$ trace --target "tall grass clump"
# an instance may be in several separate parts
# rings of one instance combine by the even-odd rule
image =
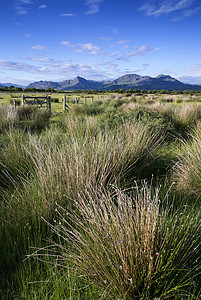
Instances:
[[[32,133],[35,132],[39,133],[49,125],[50,115],[49,111],[46,109],[39,109],[36,107],[29,106],[25,105],[26,106],[19,107],[17,111],[18,116],[20,123],[20,128],[27,131],[32,132]]]
[[[183,134],[191,129],[190,128],[198,123],[201,117],[201,109],[199,105],[183,104],[181,107],[173,106],[170,104],[162,104],[159,102],[157,102],[149,106],[149,110],[153,110],[162,115],[166,117],[168,121],[170,121],[177,131],[182,134]]]
[[[19,186],[22,181],[24,177],[25,178],[30,174],[31,164],[30,155],[31,157],[31,146],[29,142],[30,136],[28,133],[27,135],[17,129],[12,130],[2,134],[0,142],[0,189],[8,189],[12,190]]]
[[[201,107],[197,105],[184,104],[181,108],[175,108],[174,113],[172,117],[172,120],[177,128],[181,130],[181,131],[184,130],[188,131],[190,126],[193,126],[197,124],[201,117]]]
[[[6,130],[12,130],[10,129],[14,128],[18,118],[17,117],[16,111],[15,111],[14,107],[10,106],[4,106],[0,105],[0,133],[1,133]]]
[[[98,103],[94,103],[93,105],[85,104],[87,105],[79,105],[71,106],[70,111],[71,115],[76,116],[81,116],[79,115],[88,116],[95,116],[103,113],[104,112],[104,108]]]
[[[87,128],[85,128],[85,133],[76,135],[74,131],[74,124],[72,130],[73,134],[64,134],[59,130],[52,129],[39,136],[29,134],[27,142],[16,149],[14,144],[10,144],[11,154],[13,150],[13,157],[6,166],[2,161],[2,176],[6,173],[6,178],[13,175],[9,171],[11,167],[13,171],[17,170],[15,163],[15,154],[17,157],[16,162],[19,166],[23,164],[21,172],[16,174],[17,184],[14,183],[11,202],[9,193],[7,201],[11,217],[16,215],[16,218],[28,221],[34,217],[39,218],[43,216],[49,220],[54,216],[56,202],[66,206],[70,205],[72,199],[77,198],[78,194],[86,189],[86,187],[91,186],[96,190],[101,189],[103,185],[106,188],[115,183],[122,185],[126,184],[129,185],[132,178],[137,176],[154,161],[160,156],[159,152],[163,138],[154,133],[150,128],[138,123],[134,125],[126,123],[115,131],[108,131],[98,132],[94,135],[89,134]],[[62,135],[59,139],[58,137],[58,130]],[[18,210],[14,210],[17,202]],[[77,123],[77,126],[82,126],[82,123]],[[89,125],[89,132],[91,132],[91,125]],[[20,179],[20,185],[17,183]]]
[[[95,193],[93,188],[87,189],[87,193],[78,195],[76,202],[76,210],[66,211],[58,207],[59,221],[55,224],[50,226],[55,233],[60,237],[60,242],[51,247],[49,254],[57,258],[56,264],[62,266],[64,270],[70,265],[75,267],[95,285],[102,289],[102,298],[123,299],[173,299],[187,297],[191,291],[191,287],[195,288],[198,283],[196,279],[200,271],[200,225],[197,219],[185,214],[185,209],[174,212],[168,205],[168,201],[159,199],[159,191],[156,187],[154,193],[151,187],[144,183],[141,189],[136,186],[132,193],[128,195],[116,188],[111,192],[104,190]]]
[[[186,192],[191,195],[193,194],[200,197],[201,195],[201,124],[199,124],[195,130],[194,130],[190,136],[190,140],[186,142],[187,141],[181,141],[181,146],[178,157],[178,161],[174,167],[173,172],[173,179],[176,183],[178,189]]]

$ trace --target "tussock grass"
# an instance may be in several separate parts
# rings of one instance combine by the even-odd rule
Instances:
[[[157,102],[155,102],[155,103],[148,106],[149,111],[154,111],[161,115],[165,116],[166,117],[168,121],[170,121],[177,131],[182,134],[190,130],[190,126],[191,127],[197,124],[201,118],[201,109],[200,105],[194,105],[185,103],[180,106],[181,107],[175,106],[171,106],[173,105]]]
[[[2,161],[2,175],[7,171],[7,176],[13,177],[9,170],[15,170],[16,164],[20,167],[20,171],[16,175],[16,183],[12,197],[12,201],[7,200],[7,204],[11,215],[21,220],[34,217],[38,218],[42,215],[49,220],[54,216],[56,202],[62,205],[70,205],[69,199],[77,198],[78,194],[89,186],[93,187],[95,191],[115,183],[122,184],[127,178],[127,184],[133,176],[137,176],[143,168],[145,168],[152,162],[158,158],[160,146],[164,137],[158,137],[150,128],[138,123],[134,125],[126,123],[115,131],[111,131],[99,132],[95,135],[91,135],[91,126],[90,121],[82,136],[79,133],[79,129],[72,124],[71,128],[73,135],[69,134],[60,136],[58,130],[48,131],[39,137],[35,136],[29,134],[26,142],[16,148],[15,143],[11,136],[10,152],[13,151],[13,158],[7,162],[7,167]],[[5,158],[8,150],[4,149],[4,156]],[[14,210],[17,202],[18,210]],[[77,126],[82,126],[82,124],[77,123]],[[22,188],[19,188],[19,180]],[[78,136],[76,134],[75,129],[77,130]]]
[[[168,205],[167,199],[160,201],[158,188],[153,193],[151,187],[144,183],[141,189],[137,185],[129,196],[117,188],[111,192],[104,190],[100,192],[94,192],[93,186],[84,196],[81,192],[76,201],[76,210],[66,211],[58,207],[59,221],[54,225],[48,224],[60,238],[60,242],[53,245],[48,255],[57,257],[57,264],[64,268],[73,265],[77,268],[95,284],[103,290],[103,295],[107,300],[110,295],[114,299],[172,299],[176,296],[181,297],[188,297],[189,288],[195,284],[195,278],[200,272],[199,250],[200,244],[200,226],[198,221],[189,215],[182,217],[181,210],[174,213]],[[39,250],[38,255],[42,255]]]
[[[181,147],[179,151],[178,157],[178,161],[174,167],[173,172],[173,179],[177,184],[177,188],[188,193],[189,194],[193,194],[200,197],[201,195],[201,125],[200,123],[190,136],[190,141],[181,141]]]
[[[29,107],[20,108],[9,120],[9,107],[4,110],[6,120],[0,131],[0,270],[0,295],[6,299],[98,299],[102,298],[113,299],[198,299],[200,288],[198,274],[200,266],[200,259],[198,251],[200,231],[200,210],[181,205],[189,200],[193,195],[199,196],[199,140],[198,128],[195,132],[188,126],[191,121],[193,126],[199,122],[199,106],[190,106],[183,112],[184,106],[179,104],[152,104],[159,98],[155,95],[148,97],[122,95],[111,99],[95,100],[92,106],[80,104],[65,113],[55,115],[53,110],[54,123],[49,127],[49,115]],[[46,239],[55,240],[56,253],[45,257],[48,263],[29,259],[23,262],[24,257],[31,252],[30,247],[44,248],[47,244]],[[182,188],[172,191],[168,202],[164,198],[170,184],[169,171],[171,165],[178,160],[174,170],[178,177],[174,179],[179,187],[179,177],[183,179],[183,184],[188,191],[184,196]],[[133,179],[151,178],[152,173],[156,185],[164,180],[160,193],[162,200],[159,202],[159,190],[144,184],[141,189],[136,186],[129,190],[131,194],[126,194],[133,183]],[[175,145],[179,142],[164,136],[164,130],[167,134],[170,129],[181,135],[187,130],[191,130],[188,143],[183,142],[179,156]],[[53,234],[42,218],[53,225]],[[178,172],[180,165],[186,170]],[[175,202],[174,208],[168,205]]]
[[[14,107],[10,106],[4,106],[0,105],[0,133],[1,133],[6,130],[11,130],[15,125],[17,121],[17,115],[15,110]]]

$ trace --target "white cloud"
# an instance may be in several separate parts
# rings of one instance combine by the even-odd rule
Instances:
[[[27,63],[12,61],[0,60],[0,67],[2,74],[5,71],[10,73],[12,77],[17,76],[18,78],[22,77],[33,82],[39,80],[47,80],[60,81],[77,77],[78,75],[88,79],[97,80],[103,80],[111,78],[116,78],[129,72],[139,72],[145,70],[149,65],[144,63],[141,68],[137,70],[132,68],[132,70],[119,68],[119,65],[113,62],[109,61],[103,61],[99,63],[91,63],[83,64],[64,61],[57,61],[53,59],[45,57],[38,58],[34,57],[21,58],[24,59],[28,59],[33,61],[35,60],[41,63],[37,65]]]
[[[116,43],[120,45],[131,43],[130,42],[129,40],[128,40],[121,40]]]
[[[197,76],[181,76],[177,77],[177,79],[185,83],[192,84],[194,84],[201,85],[201,76],[195,77]]]
[[[135,56],[139,56],[143,55],[147,52],[151,50],[151,48],[145,45],[144,46],[134,47],[134,51],[131,51],[124,56],[128,57]]]
[[[73,48],[73,52],[82,53],[82,52],[86,52],[91,55],[95,55],[103,53],[102,52],[100,47],[96,46],[91,43],[81,44],[82,43],[73,44],[68,41],[62,41],[61,44],[67,46],[67,47],[71,47]]]
[[[63,13],[58,16],[63,17],[72,17],[76,16],[76,14],[68,13]]]
[[[33,4],[33,1],[31,0],[14,0],[14,9],[16,10],[17,14],[22,15],[23,15],[27,14],[27,10],[29,5]]]
[[[147,0],[140,8],[139,10],[144,11],[147,16],[158,16],[164,14],[168,14],[173,12],[178,11],[184,10],[190,8],[195,1],[196,0],[155,0],[153,1]]]
[[[197,7],[193,9],[189,9],[182,11],[180,16],[177,16],[172,19],[172,21],[179,21],[187,17],[190,17],[198,13],[201,9],[201,7]]]
[[[128,61],[130,57],[135,56],[142,56],[146,54],[146,52],[153,50],[148,46],[144,45],[142,46],[132,48],[134,49],[134,50],[127,53],[119,57],[117,57],[118,60],[127,61]]]
[[[42,4],[37,8],[39,9],[43,9],[47,8],[47,5],[46,4]]]
[[[198,63],[192,67],[188,68],[184,70],[184,74],[190,76],[198,76],[196,77],[200,76],[201,78],[201,62]]]
[[[70,48],[71,44],[69,41],[62,41],[61,43],[62,45],[69,46]]]
[[[32,64],[17,62],[10,61],[0,60],[0,68],[3,72],[4,70],[12,72],[12,76],[14,76],[14,72],[21,72],[23,77],[26,76],[26,78],[32,78],[35,73],[38,77],[34,80],[44,80],[45,77],[47,81],[48,80],[52,80],[56,81],[60,80],[68,79],[77,77],[78,75],[86,78],[96,80],[105,79],[107,76],[104,69],[103,70],[102,65],[96,64],[86,64],[72,63],[68,63],[64,61],[56,61],[52,60],[52,64],[36,66]],[[27,73],[32,74],[31,77]],[[66,74],[68,74],[68,78],[66,78]]]
[[[86,0],[85,5],[88,6],[88,10],[84,13],[87,15],[90,15],[98,13],[100,9],[100,4],[105,0]]]
[[[26,72],[35,74],[40,72],[38,67],[36,67],[36,66],[24,63],[9,61],[4,60],[0,60],[0,68],[3,70],[21,71],[25,71]]]
[[[37,61],[47,63],[51,63],[55,60],[45,57],[23,57],[23,59],[34,61]]]
[[[34,46],[33,46],[29,49],[34,50],[43,50],[45,47],[41,45],[36,45]]]
[[[108,55],[108,57],[115,57],[119,55],[120,53],[121,55],[121,51],[117,51],[115,52],[114,52]]]

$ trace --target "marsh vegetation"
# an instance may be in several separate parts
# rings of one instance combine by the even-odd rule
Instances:
[[[28,106],[14,108],[9,102],[14,97],[2,92],[0,111],[0,284],[1,299],[192,299],[200,299],[201,237],[200,217],[201,175],[201,94],[190,95],[142,94],[123,94],[94,95],[94,102],[76,105],[70,100],[68,111],[62,112],[62,94],[53,94],[52,111],[51,116],[47,111]]]

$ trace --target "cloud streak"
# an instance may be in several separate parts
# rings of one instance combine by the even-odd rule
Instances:
[[[68,41],[62,41],[61,44],[70,48],[73,48],[73,52],[81,53],[86,52],[87,54],[94,55],[101,54],[102,52],[101,48],[92,44],[93,43],[87,43],[83,44],[77,43],[78,44],[73,44]]]
[[[29,49],[34,50],[43,50],[45,47],[41,45],[36,45],[34,46],[33,46]]]
[[[144,11],[147,16],[159,16],[163,14],[169,14],[173,12],[179,11],[183,11],[187,9],[191,8],[191,7],[195,1],[196,0],[156,0],[154,1],[147,1],[141,6],[139,10]]]
[[[43,9],[47,8],[47,5],[46,4],[42,4],[37,8],[39,9]]]
[[[45,57],[45,61],[41,62],[40,66],[36,66],[32,64],[4,60],[0,60],[0,69],[13,72],[20,72],[24,74],[28,73],[37,75],[38,79],[36,80],[41,80],[42,78],[46,78],[50,81],[50,76],[54,80],[58,80],[57,78],[61,78],[59,80],[63,80],[66,79],[66,74],[70,74],[70,78],[74,78],[78,76],[78,75],[87,78],[96,80],[105,79],[107,76],[101,65],[97,64],[91,64],[67,63],[64,61],[55,61],[51,59],[46,58]],[[42,64],[43,62],[46,63],[46,60],[50,61],[51,60],[51,64]],[[27,59],[35,60],[35,58],[29,58]]]
[[[63,17],[72,17],[76,16],[76,14],[68,13],[63,13],[58,16]]]
[[[0,68],[3,70],[21,71],[24,71],[29,73],[36,74],[40,73],[40,68],[36,66],[25,63],[16,62],[4,60],[0,60]]]
[[[88,10],[84,13],[87,15],[92,15],[98,13],[100,9],[100,4],[105,0],[86,0],[85,2],[85,6],[89,7],[88,8]]]
[[[22,15],[28,14],[27,13],[28,6],[33,4],[33,1],[31,0],[15,0],[14,3],[14,9],[16,10],[17,14]]]
[[[125,61],[134,56],[143,56],[148,52],[152,50],[149,46],[145,45],[141,46],[132,48],[134,49],[134,50],[127,53],[117,58],[119,60],[123,60]]]

